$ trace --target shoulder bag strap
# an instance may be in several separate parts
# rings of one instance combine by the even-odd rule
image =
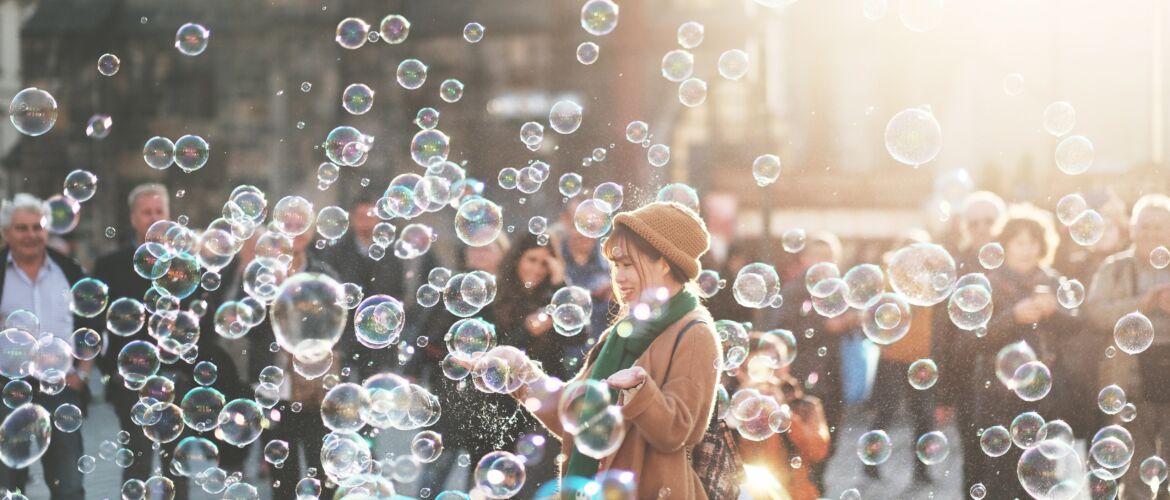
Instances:
[[[702,320],[698,319],[693,319],[685,325],[676,337],[675,341],[672,348],[670,360],[668,361],[668,365],[666,369],[662,383],[664,385],[668,379],[672,366],[675,353],[685,333],[694,325],[702,323]]]

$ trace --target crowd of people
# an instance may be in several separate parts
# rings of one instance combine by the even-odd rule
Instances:
[[[789,498],[810,500],[826,493],[826,460],[843,444],[833,437],[843,422],[848,400],[844,373],[858,368],[842,345],[864,338],[859,310],[826,319],[814,309],[804,274],[819,263],[835,263],[842,272],[858,264],[886,265],[891,254],[906,245],[933,241],[925,230],[907,228],[888,241],[843,242],[829,232],[809,231],[801,248],[788,252],[766,242],[735,241],[718,262],[708,251],[708,233],[699,218],[675,205],[655,204],[617,217],[611,237],[602,241],[582,235],[573,225],[575,202],[569,202],[551,235],[502,235],[489,245],[461,247],[453,269],[483,271],[496,276],[497,298],[478,314],[495,326],[497,344],[518,347],[541,368],[540,378],[606,381],[636,430],[611,456],[599,461],[575,450],[552,405],[534,409],[526,401],[531,385],[512,395],[483,392],[467,379],[454,380],[442,371],[448,330],[460,318],[441,308],[420,305],[415,293],[440,263],[431,252],[415,259],[372,258],[376,198],[359,197],[349,205],[350,231],[332,245],[314,248],[312,231],[291,239],[287,273],[318,272],[360,286],[365,296],[385,294],[402,300],[408,318],[398,346],[374,351],[358,343],[349,325],[330,373],[354,381],[389,370],[427,388],[441,400],[442,416],[430,429],[443,435],[446,452],[422,467],[416,491],[438,492],[451,481],[470,487],[473,463],[488,452],[527,446],[545,450],[526,466],[527,480],[518,497],[533,498],[539,487],[562,473],[588,476],[610,467],[637,471],[640,491],[672,491],[683,498],[700,498],[703,487],[678,452],[698,444],[716,407],[716,383],[730,393],[751,387],[791,407],[791,427],[762,441],[737,439],[744,463],[767,470]],[[1170,269],[1150,261],[1151,252],[1170,243],[1170,197],[1146,194],[1127,213],[1116,196],[1093,201],[1108,225],[1104,236],[1091,246],[1077,244],[1050,212],[1030,205],[1009,205],[990,192],[975,192],[963,202],[948,231],[932,239],[952,254],[959,276],[981,272],[990,286],[993,315],[976,333],[955,326],[945,304],[913,308],[910,328],[903,339],[881,347],[869,401],[872,429],[890,428],[899,405],[907,405],[916,437],[954,423],[958,428],[965,489],[982,483],[988,498],[1027,498],[1014,472],[1020,449],[992,458],[981,449],[980,432],[1029,411],[1066,422],[1077,439],[1086,439],[1115,418],[1097,409],[1097,394],[1104,385],[1118,384],[1137,408],[1137,417],[1124,423],[1137,443],[1134,458],[1161,455],[1170,441],[1170,392],[1156,382],[1170,377],[1170,341],[1160,334],[1142,355],[1109,354],[1115,322],[1129,312],[1141,311],[1160,333],[1170,318]],[[240,339],[217,335],[212,319],[220,305],[245,298],[245,274],[267,230],[260,228],[223,269],[221,286],[201,288],[178,307],[203,309],[197,356],[218,366],[216,387],[228,399],[251,397],[264,369],[276,366],[289,375],[280,388],[278,414],[257,445],[279,438],[291,446],[283,467],[261,466],[276,498],[294,498],[302,470],[321,469],[321,437],[329,433],[318,414],[326,388],[295,373],[292,357],[277,348],[269,317]],[[4,204],[0,217],[5,246],[0,252],[0,314],[11,323],[17,310],[33,312],[40,324],[19,326],[72,343],[76,329],[105,330],[101,320],[73,314],[69,289],[87,274],[72,258],[48,246],[42,201],[22,193]],[[85,410],[89,397],[86,380],[99,372],[134,459],[122,469],[123,481],[152,477],[152,445],[132,411],[140,396],[120,376],[116,359],[124,346],[136,340],[152,341],[148,322],[128,336],[105,334],[101,353],[93,360],[76,359],[67,373],[30,376],[32,400],[50,411],[67,402]],[[128,198],[134,239],[96,261],[91,275],[108,286],[108,300],[147,297],[152,283],[131,269],[153,223],[171,218],[167,187],[148,183],[133,190]],[[731,282],[741,267],[756,261],[773,265],[782,279],[779,307],[756,309],[741,306],[727,287],[702,304],[691,291],[700,266]],[[996,358],[1003,348],[1024,340],[1057,379],[1049,396],[1026,402],[997,380]],[[40,460],[52,498],[84,498],[83,477],[76,464],[83,453],[81,434],[53,429],[50,447]],[[546,309],[554,293],[567,284],[588,290],[594,306],[584,333],[559,336]],[[743,322],[754,346],[738,369],[719,374],[713,319]],[[632,335],[611,335],[629,315],[628,306],[652,286],[670,291],[660,319],[638,322]],[[922,391],[906,382],[912,363],[931,358],[939,368],[938,383]],[[160,369],[180,396],[196,385],[189,364],[177,359]],[[189,480],[170,465],[177,439],[161,446],[159,468],[176,486],[176,498],[185,498]],[[242,472],[250,450],[220,445],[219,467]],[[0,488],[24,489],[28,471],[0,465]],[[1083,284],[1088,296],[1070,308],[1056,297],[1071,279]],[[1130,472],[1121,483],[1134,498],[1150,490]],[[1002,248],[1002,264],[989,265],[980,252],[993,243]],[[763,333],[778,327],[795,333],[793,347]],[[782,366],[756,358],[758,350],[793,358]],[[915,482],[931,483],[931,466],[916,461]],[[864,472],[875,480],[883,475],[879,465],[867,465]],[[323,480],[323,499],[337,486]],[[698,333],[685,333],[690,323],[703,325]],[[0,404],[0,419],[14,410]]]

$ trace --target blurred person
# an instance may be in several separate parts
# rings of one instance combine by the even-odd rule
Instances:
[[[1135,442],[1134,459],[1141,460],[1152,455],[1165,456],[1170,449],[1170,392],[1165,381],[1170,380],[1170,341],[1164,333],[1170,328],[1170,268],[1157,269],[1150,256],[1157,247],[1170,245],[1170,197],[1160,194],[1150,194],[1140,198],[1133,206],[1129,230],[1133,242],[1130,247],[1107,258],[1096,273],[1084,305],[1091,326],[1097,335],[1108,340],[1120,318],[1135,311],[1147,316],[1154,328],[1153,344],[1137,356],[1119,354],[1102,362],[1099,385],[1116,384],[1125,390],[1126,398],[1138,408],[1138,417],[1124,426],[1131,431]],[[1121,486],[1122,498],[1152,498],[1149,487],[1131,473],[1123,478]]]
[[[777,479],[790,499],[797,500],[814,500],[820,497],[821,491],[809,477],[809,466],[823,463],[829,456],[830,436],[820,399],[804,394],[798,382],[791,377],[786,366],[781,363],[790,355],[784,342],[774,336],[756,331],[751,333],[752,351],[728,384],[730,394],[745,388],[754,388],[763,395],[772,397],[782,405],[787,404],[791,410],[791,427],[785,432],[774,434],[762,441],[755,441],[736,434],[744,465],[764,468],[771,477]],[[794,467],[791,463],[794,458],[800,458],[800,467]],[[727,419],[735,423],[734,413],[729,413]]]
[[[561,221],[562,229],[560,250],[564,263],[565,282],[569,285],[581,287],[589,291],[592,302],[592,311],[586,331],[588,338],[576,349],[569,353],[569,357],[580,359],[589,347],[593,345],[607,326],[611,311],[612,285],[611,285],[609,264],[602,254],[601,246],[598,240],[581,234],[576,228],[573,220],[576,207],[584,198],[578,197],[567,203],[561,213]]]
[[[127,198],[134,239],[123,243],[118,249],[97,258],[94,277],[108,285],[109,304],[120,298],[129,298],[142,302],[154,283],[135,272],[134,257],[139,246],[147,242],[147,232],[154,223],[170,219],[169,191],[163,184],[146,183],[133,187]],[[132,341],[156,343],[149,334],[146,324],[128,336],[115,335],[107,331],[102,334],[106,344],[97,362],[105,376],[105,398],[113,407],[121,429],[131,436],[126,448],[135,451],[135,460],[127,467],[122,469],[123,482],[130,479],[146,480],[151,477],[153,469],[153,441],[146,437],[141,427],[132,420],[131,409],[139,400],[138,391],[129,389],[117,368],[117,359],[123,348]],[[164,445],[165,452],[160,454],[160,468],[176,485],[176,498],[186,498],[188,484],[185,477],[172,473],[169,466],[176,441]],[[181,371],[179,366],[167,365],[158,373],[176,382],[176,389],[191,386],[179,379],[187,376],[188,371]]]
[[[1088,246],[1081,245],[1072,239],[1066,226],[1062,224],[1058,227],[1061,237],[1061,241],[1056,250],[1053,267],[1067,278],[1079,280],[1086,288],[1092,287],[1092,276],[1107,257],[1125,249],[1129,246],[1129,221],[1125,202],[1113,192],[1108,190],[1087,193],[1083,196],[1089,208],[1097,211],[1105,222],[1105,229],[1100,239],[1092,245]]]
[[[798,353],[809,353],[797,356],[789,368],[792,376],[798,380],[806,392],[820,399],[824,408],[827,425],[831,429],[838,428],[844,417],[845,407],[841,363],[841,336],[861,325],[856,311],[848,311],[834,318],[825,318],[814,310],[804,276],[811,267],[819,263],[838,263],[841,258],[841,242],[835,235],[826,231],[808,232],[805,246],[798,255],[800,277],[782,282],[781,293],[783,300],[781,307],[764,310],[765,324],[768,328],[783,328],[795,333]],[[824,490],[825,463],[810,466],[810,477],[820,490]],[[830,444],[830,456],[837,443],[834,439]],[[825,356],[819,355],[823,347]]]
[[[997,357],[1001,351],[1023,342],[1029,351],[1053,373],[1069,373],[1081,361],[1061,359],[1060,345],[1071,341],[1069,333],[1077,325],[1068,310],[1058,303],[1056,293],[1060,284],[1059,276],[1050,268],[1057,240],[1051,213],[1029,206],[1018,206],[1009,210],[1009,219],[999,227],[995,239],[1004,249],[1004,263],[986,274],[990,282],[993,313],[986,327],[986,335],[971,344],[974,349],[966,354],[975,360],[973,377],[960,382],[959,390],[974,401],[975,425],[983,429],[998,425],[1008,427],[1019,414],[1033,410],[1053,421],[1079,411],[1092,412],[1092,408],[1076,408],[1064,394],[1069,381],[1060,379],[1041,400],[1031,402],[1025,400],[1006,384],[1025,385],[1030,381],[1002,378],[1019,375],[1012,367],[1009,374],[997,373]],[[1016,473],[1021,450],[1014,447],[1006,455],[995,458],[984,455],[979,457],[977,481],[982,482],[991,498],[1028,498]]]
[[[24,310],[36,315],[40,330],[28,332],[39,339],[43,335],[51,335],[73,345],[71,338],[75,328],[100,326],[96,322],[73,314],[70,306],[71,286],[87,276],[80,265],[71,259],[46,246],[48,233],[42,222],[47,213],[41,200],[29,194],[19,193],[0,207],[0,228],[7,246],[0,248],[0,258],[5,264],[0,270],[0,317],[6,318],[15,311]],[[83,440],[80,431],[64,432],[53,426],[47,448],[39,459],[51,497],[56,500],[72,500],[85,497],[82,474],[76,463],[83,453]],[[35,377],[28,380],[32,386],[32,402],[52,413],[63,404],[74,404],[85,414],[88,408],[89,395],[86,381],[91,373],[93,362],[73,359],[62,384],[60,379],[49,381],[54,386],[62,386],[58,393],[49,394],[43,390],[45,381]],[[28,481],[28,468],[14,469],[0,462],[0,490],[24,490]],[[0,419],[6,418],[14,411],[6,405],[0,405]]]
[[[973,335],[961,330],[952,323],[943,304],[933,315],[932,330],[935,338],[950,339],[946,342],[935,342],[932,347],[934,358],[938,366],[940,382],[934,391],[936,424],[943,426],[955,421],[958,429],[963,457],[963,476],[964,492],[979,481],[977,465],[984,455],[979,445],[979,429],[974,420],[973,399],[956,384],[971,379],[974,370],[973,357],[969,355],[976,340]],[[997,194],[987,191],[977,191],[965,197],[958,212],[959,242],[957,247],[947,249],[955,259],[957,276],[985,272],[977,257],[981,248],[994,240],[994,231],[1002,222],[1006,213],[1006,204]]]
[[[584,380],[604,381],[610,387],[610,398],[620,406],[628,430],[615,452],[599,460],[585,455],[574,446],[573,436],[564,430],[558,406],[562,388],[545,373],[535,372],[532,383],[513,393],[560,440],[568,458],[560,476],[590,478],[604,470],[633,471],[637,498],[655,498],[668,487],[672,498],[689,499],[706,498],[702,481],[690,463],[690,450],[702,440],[710,423],[722,355],[710,316],[693,291],[699,270],[699,258],[708,250],[709,236],[702,220],[688,208],[675,203],[656,202],[614,217],[614,229],[603,247],[611,264],[614,293],[622,313],[589,353],[585,365],[568,383]],[[645,303],[646,296],[666,300],[662,306],[642,320],[629,313],[633,305]],[[535,386],[548,393],[540,406],[529,402]],[[629,327],[629,334],[614,334]]]
[[[298,372],[293,356],[281,348],[275,352],[270,348],[276,341],[270,313],[263,321],[254,327],[245,337],[250,344],[248,348],[248,382],[258,383],[261,371],[268,366],[275,366],[283,370],[284,380],[279,387],[280,400],[269,414],[273,426],[258,439],[261,450],[274,440],[286,441],[289,455],[281,467],[274,467],[266,462],[261,463],[262,471],[266,471],[274,483],[273,498],[296,498],[295,487],[306,474],[301,472],[302,464],[306,471],[311,468],[316,470],[323,489],[321,498],[331,498],[334,487],[322,473],[321,454],[323,439],[330,431],[323,423],[321,412],[322,401],[327,392],[321,378],[307,379]],[[324,274],[335,278],[337,272],[308,248],[314,237],[314,231],[307,231],[292,238],[292,258],[287,270],[286,279],[303,272]],[[346,363],[346,359],[335,353],[327,373],[336,375]]]
[[[880,354],[873,384],[871,406],[874,412],[871,429],[891,429],[896,416],[908,414],[913,421],[914,436],[920,436],[935,430],[933,394],[928,390],[917,390],[908,383],[907,378],[911,364],[918,360],[930,358],[933,340],[932,329],[934,307],[911,306],[911,319],[909,329],[905,336],[892,344],[880,346]],[[879,258],[884,268],[888,268],[888,260],[894,251],[911,244],[930,242],[929,234],[920,229],[912,229],[902,233],[893,243],[889,250]],[[931,484],[932,480],[927,466],[921,460],[914,460],[914,482],[920,484]],[[870,478],[880,479],[880,471],[877,465],[866,465],[865,472]],[[904,404],[906,409],[904,413],[898,410]],[[911,441],[909,448],[916,449]]]

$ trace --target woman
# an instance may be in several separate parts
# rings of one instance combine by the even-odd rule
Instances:
[[[1006,222],[1000,228],[995,239],[1004,249],[1004,264],[987,274],[991,284],[993,315],[986,328],[986,336],[973,344],[976,358],[975,373],[967,392],[975,398],[975,419],[979,429],[999,425],[1008,427],[1017,415],[1033,410],[1050,419],[1072,416],[1076,411],[1060,411],[1053,403],[1066,401],[1059,391],[1069,388],[1059,378],[1053,386],[1054,391],[1035,402],[1025,401],[997,376],[996,359],[1001,350],[1022,342],[1054,373],[1071,373],[1056,363],[1068,362],[1058,355],[1057,347],[1070,341],[1065,335],[1076,326],[1067,310],[1057,303],[1055,293],[1059,286],[1058,277],[1049,267],[1057,239],[1049,213],[1032,207],[1013,207]],[[982,456],[978,476],[987,488],[988,498],[1027,498],[1027,494],[1021,487],[1016,475],[1019,450],[1014,448],[1008,454],[997,458]],[[1008,377],[1014,377],[1014,371],[1009,368],[1003,372]],[[1022,382],[1009,378],[1006,382],[1016,385]],[[1012,349],[1027,351],[1020,346]],[[1088,413],[1091,406],[1081,410]],[[984,381],[992,381],[988,387]]]
[[[742,388],[754,388],[764,395],[772,397],[781,404],[788,404],[792,412],[791,426],[786,432],[774,434],[762,441],[756,441],[737,436],[744,464],[764,468],[782,487],[784,493],[757,491],[749,485],[748,489],[757,497],[788,498],[795,500],[814,500],[820,497],[820,491],[810,477],[810,468],[829,458],[830,436],[821,402],[818,398],[804,394],[798,382],[789,375],[787,366],[780,366],[778,361],[789,357],[787,345],[776,336],[754,331],[751,336],[754,348],[735,376],[729,380],[728,388],[733,393]],[[794,458],[801,461],[799,468],[792,465]],[[734,414],[728,414],[728,420],[734,420]]]
[[[590,353],[584,366],[570,382],[585,380],[605,381],[611,389],[611,400],[621,406],[626,432],[616,452],[597,461],[574,448],[573,436],[563,430],[558,409],[561,390],[545,391],[550,385],[539,372],[536,381],[513,394],[525,403],[548,429],[561,440],[568,459],[562,468],[562,476],[591,477],[608,468],[634,472],[637,498],[657,498],[664,493],[679,499],[707,499],[700,479],[691,466],[687,452],[702,439],[710,419],[722,356],[709,314],[690,289],[700,270],[699,259],[709,246],[709,235],[703,222],[692,211],[678,204],[657,202],[615,217],[613,231],[604,244],[605,255],[611,262],[615,296],[623,312]],[[665,302],[646,309],[646,297],[665,298]],[[540,405],[531,404],[529,394],[545,393]],[[645,310],[658,312],[643,316]]]

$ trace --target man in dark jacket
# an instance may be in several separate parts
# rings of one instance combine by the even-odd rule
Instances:
[[[51,335],[72,345],[71,337],[75,328],[92,326],[93,321],[72,314],[69,299],[72,285],[85,277],[84,269],[72,259],[46,247],[48,233],[42,222],[45,213],[41,200],[22,192],[0,206],[0,226],[7,246],[0,250],[0,314],[5,318],[14,311],[23,310],[36,314],[37,324],[24,326],[38,331],[27,331],[36,338]],[[79,431],[65,432],[53,427],[47,448],[40,455],[46,483],[54,500],[84,498],[84,484],[76,463],[83,453],[83,441]],[[52,414],[60,405],[71,404],[85,412],[88,399],[85,383],[93,363],[74,359],[71,367],[66,370],[63,386],[59,378],[46,385],[52,376],[47,370],[42,373],[35,371],[29,379],[34,391],[33,402]],[[14,469],[0,462],[0,490],[23,490],[28,480],[28,468]],[[0,419],[5,418],[14,411],[0,404]],[[60,387],[59,391],[51,394],[49,387]],[[0,377],[0,382],[7,383],[8,379]]]

